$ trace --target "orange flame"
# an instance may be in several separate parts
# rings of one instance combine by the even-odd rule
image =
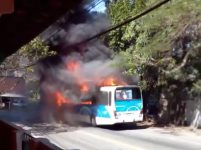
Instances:
[[[97,84],[100,86],[113,86],[122,85],[126,85],[126,83],[117,79],[118,78],[113,77],[109,77],[105,79],[101,82]]]
[[[71,72],[72,72],[73,77],[75,78],[76,84],[75,86],[78,86],[81,93],[84,94],[85,94],[90,91],[90,87],[89,84],[90,84],[82,75],[81,69],[80,65],[81,65],[79,61],[75,60],[69,60],[65,65],[66,69]],[[96,79],[92,79],[92,83],[93,81],[96,86],[113,86],[122,85],[126,85],[126,83],[121,80],[119,80],[119,78],[115,76],[110,76],[103,79],[98,76],[97,75]],[[64,97],[61,92],[57,91],[54,94],[57,106],[62,106],[63,104],[70,103],[72,104],[74,102]],[[80,102],[82,104],[88,104],[88,105],[92,104],[92,101],[90,100],[86,100],[88,101]]]
[[[92,101],[90,100],[86,100],[88,101],[82,101],[80,104],[92,105]]]
[[[80,84],[80,89],[82,93],[87,93],[89,90],[89,86],[84,82]]]
[[[80,91],[83,93],[87,93],[89,91],[89,87],[87,83],[86,83],[82,77],[83,76],[80,76],[81,73],[79,69],[80,69],[80,65],[79,61],[73,60],[69,61],[68,62],[66,65],[66,67],[69,71],[73,72],[77,71],[75,75],[74,73],[74,77],[75,77],[77,81],[77,85],[80,87]]]
[[[103,82],[104,85],[110,85],[114,86],[117,85],[115,78],[111,77],[110,77],[105,80]]]
[[[78,70],[78,69],[80,66],[79,62],[75,60],[73,60],[71,61],[66,64],[66,68],[70,71],[74,71]]]
[[[54,94],[56,101],[57,106],[61,106],[63,104],[71,102],[70,101],[70,100],[65,98],[59,91],[56,91]]]

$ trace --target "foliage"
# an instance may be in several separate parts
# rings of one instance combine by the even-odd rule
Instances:
[[[120,52],[123,57],[124,61],[123,65],[127,68],[127,73],[131,74],[142,73],[143,75],[143,69],[145,69],[147,65],[151,66],[153,65],[158,67],[161,69],[171,69],[175,67],[178,60],[172,57],[171,51],[176,44],[176,40],[178,40],[182,33],[182,31],[187,25],[190,26],[200,19],[199,13],[200,9],[199,4],[199,0],[192,3],[188,0],[173,1],[165,6],[151,13],[137,21],[133,22],[121,29],[123,34],[124,35],[120,36],[119,31],[114,31],[108,36],[112,39],[110,43],[111,48],[117,46]],[[114,24],[127,18],[129,16],[136,14],[135,4],[123,0],[119,0],[109,5],[108,13],[112,20]],[[126,42],[130,44],[127,48],[125,45]],[[190,10],[194,7],[194,11]],[[168,65],[164,64],[168,62]],[[141,10],[139,8],[138,12]],[[175,39],[175,43],[173,42]],[[189,44],[187,40],[187,44]]]
[[[137,14],[137,13],[145,7],[144,1],[142,0],[130,1],[132,0],[119,0],[111,2],[108,6],[108,11],[107,9],[110,19],[111,17],[112,23],[113,24],[118,24],[118,23],[123,21],[129,17],[130,17]],[[134,29],[135,24],[132,25],[134,26],[124,26],[120,28],[115,31],[112,31],[108,37],[109,45],[116,51],[120,51],[129,47],[130,43],[134,42],[135,38],[133,38],[133,33],[136,33],[134,32],[130,32],[129,31]],[[132,34],[130,35],[129,33],[130,33]],[[124,32],[127,31],[126,33]]]
[[[41,58],[46,57],[44,56],[54,55],[55,53],[55,52],[50,50],[48,46],[43,42],[43,40],[38,37],[37,37],[25,45],[20,48],[17,52],[10,56],[3,62],[0,64],[5,68],[3,69],[13,70],[17,70],[24,67],[27,68],[27,71],[31,71],[34,69],[30,66],[31,67],[25,67],[35,63]]]
[[[173,0],[167,4],[143,17],[138,20],[127,25],[118,30],[114,31],[109,35],[108,39],[110,39],[109,44],[117,53],[117,54],[123,56],[121,66],[125,68],[125,73],[128,74],[137,75],[141,76],[141,86],[147,91],[153,91],[154,88],[161,92],[166,91],[166,93],[160,93],[168,99],[170,105],[175,102],[180,103],[178,100],[182,101],[191,98],[191,95],[199,92],[201,73],[201,59],[200,61],[201,53],[201,13],[200,0],[191,1],[189,0]],[[129,17],[134,15],[142,9],[158,1],[154,0],[149,0],[138,8],[130,1],[118,0],[108,5],[108,15],[112,18],[112,22],[115,24]],[[117,8],[120,7],[121,11]]]
[[[44,43],[43,40],[38,37],[37,37],[31,41],[30,42],[19,49],[19,54],[24,57],[28,57],[29,59],[33,61],[37,61],[40,58],[51,55],[55,54],[55,52],[54,51],[50,51],[49,46]]]
[[[22,47],[14,54],[8,57],[0,66],[3,71],[1,71],[1,75],[12,76],[20,76],[24,77],[27,83],[27,84],[29,95],[32,99],[38,99],[39,93],[37,83],[37,79],[38,81],[37,75],[34,73],[35,69],[35,65],[39,59],[40,59],[46,56],[53,55],[56,53],[54,51],[50,51],[49,46],[46,45],[43,41],[43,40],[38,37],[37,37]]]
[[[191,89],[190,93],[191,93],[193,97],[200,98],[201,98],[201,79],[197,80],[194,84],[193,82],[193,87]]]
[[[24,76],[26,79],[28,83],[27,84],[30,98],[33,99],[39,99],[39,87],[37,82],[38,79],[34,73],[35,69],[34,68],[34,64],[36,64],[38,60],[44,57],[52,55],[55,55],[55,51],[51,51],[49,48],[49,46],[44,43],[43,40],[38,37],[37,37],[31,41],[30,42],[19,49],[19,53],[20,57],[27,58],[28,58],[29,62],[29,64],[25,64],[24,66],[28,66],[30,67],[25,67]]]

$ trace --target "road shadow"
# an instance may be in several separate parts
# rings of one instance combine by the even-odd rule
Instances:
[[[126,130],[136,130],[145,129],[153,126],[151,125],[146,125],[132,124],[114,124],[116,125],[104,126],[100,126],[100,128],[111,130],[117,131]]]
[[[32,148],[33,146],[33,142],[34,144],[34,148],[32,149],[39,149],[43,150],[41,149],[46,150],[44,149],[51,150],[63,150],[63,149],[57,146],[49,140],[45,138],[31,138],[33,139],[29,139],[29,141],[23,141],[22,144],[22,149],[29,149],[30,145],[31,147],[30,143],[32,143]]]
[[[21,112],[11,111],[9,112],[0,112],[0,119],[2,120],[6,120],[4,121],[9,122],[17,126],[23,130],[25,130],[27,133],[36,135],[37,136],[42,136],[45,134],[49,134],[65,132],[71,132],[76,130],[80,127],[78,126],[80,125],[61,122],[50,122],[52,121],[46,122],[31,116],[27,117],[23,117],[26,116]]]

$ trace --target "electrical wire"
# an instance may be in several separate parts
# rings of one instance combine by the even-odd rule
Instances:
[[[76,47],[84,43],[86,43],[101,36],[106,34],[123,26],[129,23],[142,17],[158,8],[170,1],[172,0],[164,0],[162,1],[161,1],[150,7],[151,8],[146,9],[140,13],[135,16],[125,20],[125,21],[122,22],[118,24],[113,26],[108,29],[97,34],[93,36],[78,43],[71,45],[70,45],[65,48],[71,48]],[[36,62],[27,66],[22,67],[19,69],[24,69],[28,67],[34,66],[36,63]],[[10,68],[10,69],[14,70],[12,69],[18,69],[16,68]],[[8,71],[8,68],[7,69]]]
[[[88,13],[93,9],[95,8],[103,2],[105,1],[103,0],[97,0],[90,3],[92,4],[89,4],[93,6],[91,8],[90,6],[87,10]],[[59,33],[62,29],[63,28],[59,28],[46,39],[45,40],[44,42],[47,43],[48,43],[48,42],[55,34]],[[63,25],[58,25],[61,26]],[[65,15],[64,14],[64,16],[65,16]],[[62,18],[63,18],[63,17],[62,16]]]
[[[0,68],[0,70],[14,70],[19,69],[17,70],[23,69],[27,69],[25,68],[31,67],[37,64],[37,62],[33,62],[35,63],[32,63],[28,65],[22,67],[12,68]],[[93,4],[89,4],[93,6],[91,8],[90,6],[87,10],[87,12],[89,12],[93,9],[95,8],[103,2],[105,1],[101,0],[96,0],[91,3]],[[56,31],[50,36],[49,36],[48,40],[50,38],[60,31],[62,29],[59,29]]]
[[[77,45],[81,45],[80,44],[88,42],[96,38],[108,33],[121,27],[131,22],[140,18],[149,13],[165,4],[171,0],[164,0],[160,2],[145,10],[135,16],[125,20],[125,21],[122,22],[114,26],[110,27],[110,28],[95,35],[89,38],[78,43],[74,44],[68,47],[73,47]]]
[[[93,6],[91,7],[90,7],[86,10],[89,12],[93,9],[97,7],[97,6],[103,2],[105,1],[102,0],[96,0],[95,2],[94,0],[92,4],[89,4]]]

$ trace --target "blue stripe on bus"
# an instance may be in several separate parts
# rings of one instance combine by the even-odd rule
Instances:
[[[76,112],[82,115],[86,115],[99,117],[106,118],[110,118],[110,114],[109,114],[108,110],[107,110],[105,105],[80,105],[76,107]]]
[[[99,117],[106,118],[110,118],[110,114],[109,114],[108,110],[107,110],[105,105],[98,105],[96,110],[97,110],[96,116]]]
[[[81,113],[79,114],[88,115],[92,115],[98,117],[107,118],[111,118],[111,117],[105,105],[79,105],[81,106],[77,107],[77,112]],[[134,99],[132,100],[119,100],[115,101],[116,112],[124,112],[133,111],[137,111],[141,110],[143,105],[143,101],[140,99]]]
[[[138,100],[134,99],[136,100],[116,100],[115,102],[116,112],[120,112],[133,111],[138,111],[142,109],[143,103],[141,99],[136,99]]]

